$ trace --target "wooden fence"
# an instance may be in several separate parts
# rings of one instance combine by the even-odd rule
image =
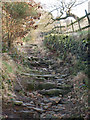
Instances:
[[[60,23],[60,26],[57,26],[53,28],[53,30],[57,28],[60,28],[60,33],[64,33],[62,32],[67,33],[75,32],[80,31],[81,31],[90,27],[90,16],[89,18],[90,13],[87,13],[86,9],[85,11],[85,15],[82,17],[73,22],[72,21],[71,19],[71,23],[65,26],[62,26]],[[87,18],[88,24],[83,27],[82,27],[80,23],[81,23],[81,20],[85,20],[83,19]],[[75,23],[76,24],[79,26],[76,28],[79,28],[75,30],[75,25],[76,27]],[[68,28],[71,27],[71,31],[68,31]],[[64,30],[63,31],[63,29],[64,29]]]

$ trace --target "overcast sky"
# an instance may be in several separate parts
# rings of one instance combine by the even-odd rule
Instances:
[[[88,1],[78,6],[73,8],[72,10],[72,14],[73,13],[80,17],[85,15],[85,8],[88,12],[88,2],[89,0]],[[54,9],[54,5],[58,5],[60,4],[56,1],[58,0],[34,0],[40,2],[41,2],[41,3],[43,6],[45,10],[50,11],[53,9]],[[55,10],[53,13],[54,16],[57,16],[58,14],[57,10],[56,12]],[[66,0],[66,2],[70,1],[71,0]]]

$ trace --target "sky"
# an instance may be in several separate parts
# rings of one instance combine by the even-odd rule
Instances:
[[[37,2],[41,2],[42,7],[43,5],[44,10],[49,11],[53,10],[55,8],[54,5],[58,6],[59,4],[60,3],[56,1],[58,0],[34,0]],[[85,15],[85,8],[88,12],[88,2],[89,0],[88,1],[78,6],[73,8],[72,11],[72,13],[76,14],[78,17],[81,17]],[[58,13],[59,12],[55,11],[52,13],[55,18],[58,14]],[[72,0],[66,0],[66,2],[70,1]]]

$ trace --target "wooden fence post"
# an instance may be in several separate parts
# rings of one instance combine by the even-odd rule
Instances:
[[[79,29],[81,31],[80,21],[78,19],[78,23]]]
[[[90,24],[90,19],[87,13],[87,10],[85,10],[86,16],[88,20],[89,26]]]
[[[72,29],[74,33],[74,27],[72,23],[73,23],[71,19]]]
[[[60,23],[60,31],[62,34],[61,22]]]

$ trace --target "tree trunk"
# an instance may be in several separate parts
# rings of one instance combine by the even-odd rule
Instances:
[[[11,49],[12,44],[12,33],[10,34],[9,32],[8,35],[8,49]]]

